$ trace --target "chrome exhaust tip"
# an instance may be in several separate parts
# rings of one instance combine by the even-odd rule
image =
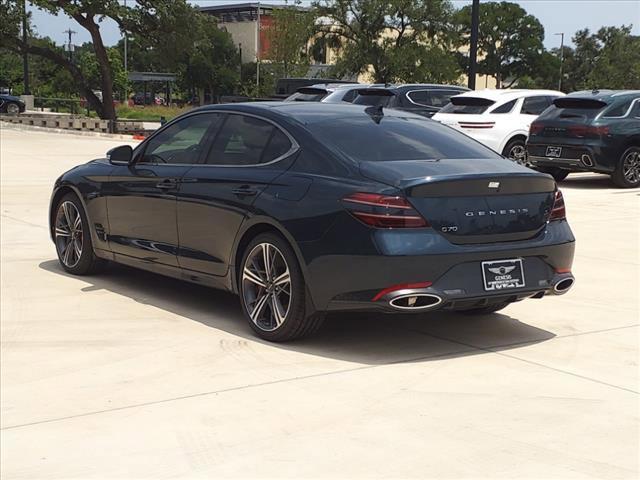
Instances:
[[[409,293],[400,295],[393,298],[389,301],[389,305],[396,309],[408,311],[423,310],[431,309],[439,305],[443,302],[442,298],[434,294],[420,293]]]
[[[553,292],[557,295],[561,295],[565,293],[572,287],[575,282],[575,278],[572,276],[570,277],[566,277],[561,279],[553,284]]]
[[[587,154],[583,154],[581,157],[582,164],[588,167],[593,167],[594,165],[594,163],[591,157]]]

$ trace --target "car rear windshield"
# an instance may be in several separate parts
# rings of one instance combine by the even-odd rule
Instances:
[[[391,99],[393,98],[393,94],[383,94],[379,95],[368,93],[366,94],[359,94],[353,102],[355,104],[361,105],[378,106],[387,107],[390,103]]]
[[[330,148],[334,148],[351,158],[360,161],[383,161],[428,160],[447,158],[459,159],[468,158],[494,158],[499,157],[495,152],[459,132],[431,120],[408,117],[386,116],[379,117],[373,116],[334,118],[311,124],[307,126],[318,139]]]
[[[441,109],[439,113],[466,114],[483,114],[489,107],[495,103],[494,101],[488,99],[477,97],[453,97],[450,102]]]
[[[553,101],[554,108],[549,109],[544,115],[544,118],[552,118],[567,119],[571,118],[576,119],[589,120],[595,118],[607,105],[607,103],[596,99],[580,98],[563,97],[558,98]]]
[[[297,92],[288,97],[285,101],[313,102],[320,102],[324,97],[328,95],[328,91],[322,91],[318,91],[313,93],[307,93]]]

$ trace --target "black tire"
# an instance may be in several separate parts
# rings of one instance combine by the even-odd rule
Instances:
[[[613,182],[617,187],[624,188],[634,188],[640,186],[640,147],[634,146],[627,149],[621,156],[611,177]]]
[[[459,313],[470,315],[486,315],[494,313],[503,309],[507,307],[512,302],[503,302],[501,303],[493,304],[488,306],[472,309],[464,310]]]
[[[524,165],[528,165],[525,142],[523,139],[515,138],[508,142],[504,149],[502,153],[503,156],[519,164]]]
[[[289,244],[280,235],[273,233],[264,233],[255,237],[247,246],[243,253],[238,276],[239,292],[243,312],[250,326],[259,337],[274,342],[282,342],[294,340],[311,334],[318,330],[324,321],[324,314],[307,311],[307,290],[303,275],[295,254]],[[290,278],[288,294],[285,287],[279,290],[280,285],[273,279],[284,278],[287,270]],[[265,268],[264,253],[265,248],[267,251],[266,258],[271,258],[270,267]],[[287,302],[287,308],[284,316],[280,310]],[[265,287],[258,285],[257,281],[261,282]],[[264,296],[268,299],[261,302]],[[254,315],[253,319],[250,310]]]
[[[5,103],[2,107],[2,112],[7,114],[16,115],[20,113],[20,108],[19,104],[10,101]]]
[[[89,227],[89,223],[83,207],[76,195],[69,193],[62,197],[57,205],[54,220],[54,241],[59,261],[64,270],[75,275],[87,275],[98,272],[107,262],[97,257],[94,252]],[[76,223],[68,221],[69,217],[65,212],[65,207],[70,213],[74,210],[67,204],[71,204],[80,218],[79,223],[81,230],[67,228],[69,223]],[[77,240],[81,240],[80,255],[76,254],[78,250],[74,247],[78,244]]]
[[[542,168],[544,169],[539,169],[540,172],[545,173],[546,173],[552,176],[557,183],[562,182],[569,175],[570,171],[558,168]]]

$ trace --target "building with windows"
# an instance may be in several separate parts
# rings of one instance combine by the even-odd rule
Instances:
[[[241,53],[241,61],[245,63],[269,60],[269,29],[273,24],[272,14],[275,9],[282,8],[283,4],[279,5],[259,2],[246,2],[242,3],[218,5],[199,7],[202,13],[214,16],[218,19],[218,26],[229,33],[234,43],[239,49]],[[310,67],[308,77],[322,77],[325,70],[331,65],[335,64],[339,55],[339,50],[321,46],[318,61],[314,61]],[[476,88],[495,88],[496,84],[494,77],[482,75],[476,75]],[[358,81],[371,84],[372,80],[370,73],[366,72],[358,76]],[[464,75],[459,80],[460,84],[466,85],[468,76]],[[468,52],[468,46],[459,50],[463,53]],[[389,31],[387,35],[392,36],[396,33]],[[313,38],[310,43],[319,40]],[[292,8],[305,8],[296,6]]]
[[[241,59],[243,63],[254,62],[266,58],[269,50],[269,37],[267,32],[272,24],[272,11],[280,6],[259,2],[247,2],[245,3],[219,5],[200,7],[200,12],[216,17],[218,21],[218,26],[229,33],[234,43],[241,50]]]

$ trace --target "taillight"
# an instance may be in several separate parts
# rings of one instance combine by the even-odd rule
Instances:
[[[554,203],[550,214],[549,221],[560,220],[566,219],[566,210],[562,192],[558,189],[555,193]]]
[[[544,129],[544,125],[540,123],[533,123],[530,125],[529,134],[531,135],[541,134]]]
[[[420,228],[429,226],[428,222],[413,208],[406,199],[400,196],[391,196],[371,193],[357,192],[342,199],[346,207],[352,215],[362,222],[369,226],[380,228]]]
[[[608,135],[609,133],[609,127],[605,126],[598,126],[576,125],[572,125],[567,128],[568,133],[572,136],[581,138],[586,137],[594,137]]]

